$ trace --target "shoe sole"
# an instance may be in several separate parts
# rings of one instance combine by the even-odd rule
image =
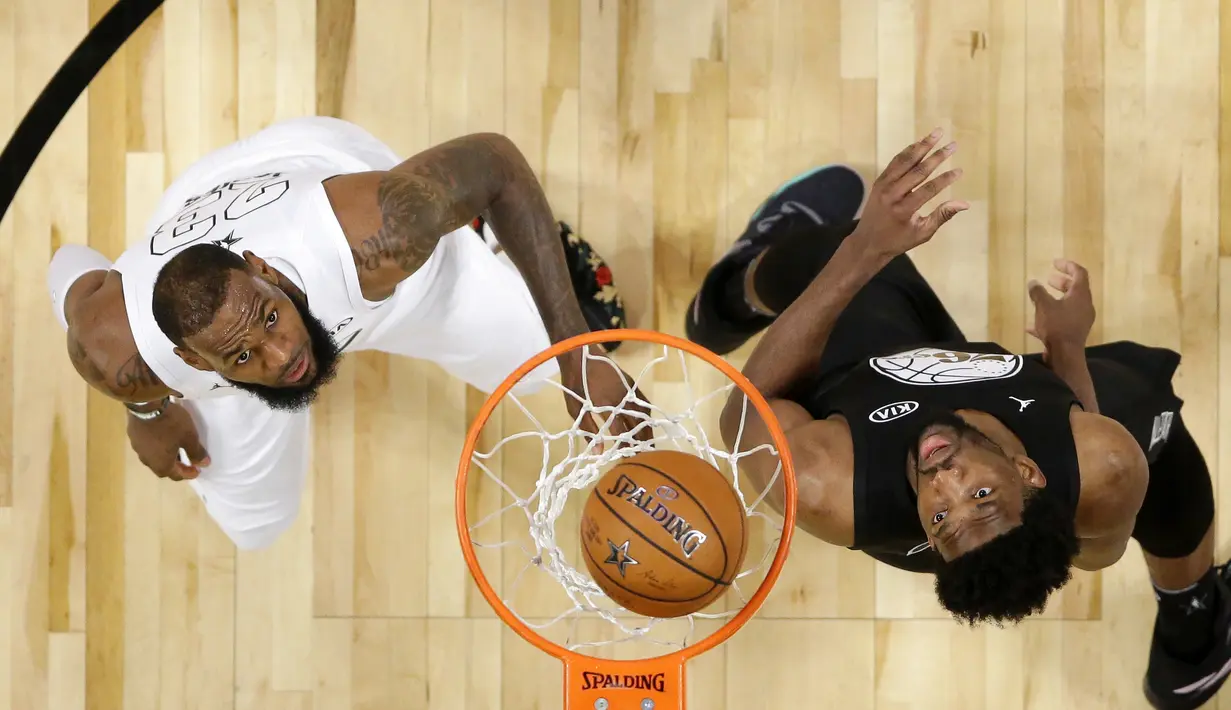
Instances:
[[[1149,685],[1147,678],[1143,678],[1142,685],[1143,693],[1149,703],[1153,708],[1160,709],[1165,707],[1161,702],[1161,700],[1154,694]]]
[[[1142,685],[1143,693],[1150,705],[1157,710],[1168,710],[1168,708],[1175,707],[1164,703],[1151,689],[1148,682],[1148,678],[1143,678]]]
[[[830,163],[809,170],[799,174],[783,183],[757,207],[749,221],[751,223],[758,221],[761,217],[766,206],[791,187],[808,178],[822,171],[835,168],[844,168],[856,176],[860,181],[862,187],[863,197],[855,213],[857,218],[866,200],[867,194],[867,183],[861,174],[850,165],[843,163]]]

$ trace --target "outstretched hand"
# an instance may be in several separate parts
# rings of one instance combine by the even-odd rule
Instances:
[[[848,239],[856,238],[884,258],[893,258],[930,240],[940,227],[959,213],[969,208],[969,204],[959,200],[946,201],[929,214],[921,216],[917,211],[961,177],[961,169],[951,170],[929,180],[942,163],[956,151],[956,142],[932,152],[944,132],[938,128],[929,135],[904,149],[885,168],[872,185],[859,224]]]
[[[624,400],[633,384],[633,378],[618,368],[613,361],[607,358],[585,357],[578,351],[562,366],[561,377],[562,384],[582,399],[587,399],[595,407],[616,407],[616,412],[589,413],[582,418],[579,428],[591,434],[598,434],[605,421],[609,421],[604,439],[615,437],[630,432],[645,420],[629,412],[637,412],[649,417],[649,410],[637,402],[646,400],[639,390],[633,389],[633,397]],[[582,403],[575,397],[565,393],[566,405],[571,416],[575,419],[582,413]],[[634,440],[647,441],[653,437],[653,428],[647,425],[633,435]]]
[[[1027,328],[1027,333],[1041,341],[1047,351],[1063,347],[1084,348],[1096,318],[1087,270],[1076,262],[1066,259],[1057,259],[1052,263],[1056,270],[1048,279],[1048,285],[1061,295],[1054,297],[1039,281],[1031,280],[1028,284],[1028,293],[1035,306],[1035,317],[1033,326]]]

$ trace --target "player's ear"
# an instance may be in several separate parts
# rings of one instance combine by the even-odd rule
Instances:
[[[174,352],[182,361],[198,370],[209,372],[213,372],[214,370],[207,361],[196,353],[185,348],[175,347]]]
[[[1047,483],[1046,478],[1036,462],[1028,456],[1022,455],[1013,457],[1013,462],[1016,470],[1025,485],[1036,488],[1045,488]]]
[[[277,272],[264,260],[250,251],[245,250],[242,255],[245,260],[256,276],[272,284],[277,285],[279,281]]]

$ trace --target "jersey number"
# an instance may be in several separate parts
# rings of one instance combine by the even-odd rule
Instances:
[[[209,210],[209,214],[200,215],[204,209],[225,199],[229,200],[227,207],[221,211],[221,218],[224,222],[240,219],[275,202],[289,190],[289,182],[279,173],[267,173],[249,178],[232,181],[216,186],[206,193],[189,199],[177,214],[158,228],[151,237],[150,245],[151,255],[162,256],[202,240],[215,229],[219,221],[219,212],[216,208]]]

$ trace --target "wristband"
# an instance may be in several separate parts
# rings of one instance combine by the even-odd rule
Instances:
[[[132,406],[146,406],[154,403],[151,402],[135,403],[125,403],[125,407],[127,408],[130,415],[140,420],[146,421],[155,419],[161,416],[170,402],[170,397],[164,397],[161,401],[157,410],[150,412],[140,412],[133,409]]]

